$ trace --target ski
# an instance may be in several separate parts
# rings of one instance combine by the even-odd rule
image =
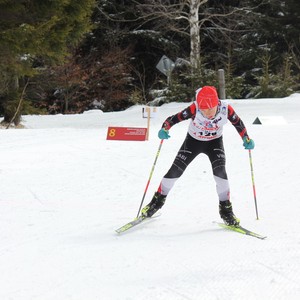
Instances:
[[[127,223],[116,230],[115,231],[119,234],[120,234],[130,229],[139,224],[148,220],[154,219],[155,218],[159,216],[159,215],[152,217],[148,217],[140,216],[134,219],[134,220]]]
[[[267,236],[264,236],[249,230],[239,225],[237,226],[229,225],[223,224],[225,223],[213,222],[219,225],[221,227],[225,229],[227,229],[236,232],[246,235],[247,235],[258,238],[258,239],[262,239],[262,240],[267,238]]]

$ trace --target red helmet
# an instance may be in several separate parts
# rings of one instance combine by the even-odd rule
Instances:
[[[211,86],[205,86],[199,90],[196,95],[196,101],[198,105],[199,109],[210,109],[218,105],[219,101],[218,95],[215,87]]]

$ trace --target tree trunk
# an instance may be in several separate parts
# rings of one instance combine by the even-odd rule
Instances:
[[[189,19],[190,27],[190,48],[191,46],[190,53],[190,59],[192,70],[196,70],[199,66],[200,56],[200,45],[199,24],[199,17],[198,13],[199,9],[199,1],[195,0],[190,0],[190,15]]]
[[[5,123],[9,124],[12,120],[14,118],[13,122],[16,126],[20,124],[21,118],[21,111],[17,112],[18,105],[19,101],[19,79],[17,75],[12,75],[11,80],[9,86],[8,93],[5,95],[4,100],[3,106],[4,112],[4,118],[3,123]]]
[[[200,35],[199,14],[199,7],[207,2],[209,0],[191,0],[189,1],[190,9],[189,21],[190,29],[190,48],[191,46],[190,55],[190,59],[192,70],[192,71],[198,69],[200,66]]]

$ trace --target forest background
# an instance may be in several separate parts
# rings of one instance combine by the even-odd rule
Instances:
[[[141,0],[137,1],[115,0],[0,0],[0,115],[4,118],[3,123],[19,125],[22,114],[41,114],[78,113],[97,108],[106,112],[123,110],[135,104],[145,104],[151,102],[157,105],[167,102],[183,101],[191,101],[197,88],[207,84],[218,86],[217,71],[222,68],[225,72],[226,97],[237,99],[283,97],[300,90],[300,0],[229,0],[225,1],[209,0]],[[156,68],[163,54],[173,61],[172,70],[167,77]]]

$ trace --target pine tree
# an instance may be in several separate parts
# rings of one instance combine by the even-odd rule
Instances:
[[[68,48],[77,44],[86,32],[91,29],[90,17],[95,4],[95,0],[80,0],[76,1],[68,0],[46,0],[42,1],[32,0],[12,0],[10,1],[0,0],[0,32],[1,36],[0,45],[0,69],[3,82],[0,87],[0,91],[1,101],[0,106],[4,116],[4,121],[10,121],[13,112],[15,111],[20,94],[24,84],[21,79],[32,77],[41,68],[54,63],[61,63],[68,52]],[[19,122],[21,118],[16,118],[15,124]]]

